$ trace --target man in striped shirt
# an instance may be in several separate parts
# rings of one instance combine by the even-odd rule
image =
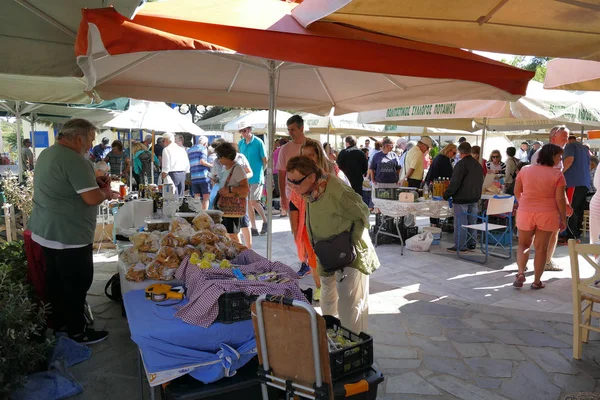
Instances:
[[[202,206],[204,210],[208,209],[210,193],[210,182],[209,173],[212,166],[208,161],[208,151],[207,153],[208,139],[206,136],[200,136],[197,144],[191,147],[188,152],[188,156],[190,164],[190,170],[192,186],[191,188],[192,194],[194,197],[201,196],[202,198]]]

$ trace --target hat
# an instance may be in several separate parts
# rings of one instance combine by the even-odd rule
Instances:
[[[430,137],[426,136],[423,136],[419,141],[424,144],[431,148],[433,147],[433,141]]]
[[[28,138],[26,138],[22,140],[23,144],[27,143],[31,143],[31,140]]]
[[[462,143],[467,141],[468,140],[464,137],[460,137],[458,140],[458,143]]]
[[[152,140],[152,135],[149,134],[145,136],[144,141],[151,140]]]
[[[103,143],[101,144],[107,145],[109,143],[109,139],[107,137],[103,137],[101,142]]]

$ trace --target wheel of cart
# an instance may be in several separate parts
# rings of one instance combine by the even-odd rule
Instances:
[[[377,387],[384,379],[382,373],[372,367],[373,358],[372,340],[369,335],[362,333],[357,335],[339,326],[339,320],[331,316],[321,317],[310,304],[274,295],[261,295],[252,306],[252,315],[256,338],[260,366],[258,372],[262,385],[263,400],[269,400],[267,386],[284,391],[286,399],[301,398],[320,400],[339,400],[343,399],[360,400],[375,400],[377,395]],[[354,343],[349,347],[330,352],[328,342],[332,342],[327,335],[328,328],[346,336]]]

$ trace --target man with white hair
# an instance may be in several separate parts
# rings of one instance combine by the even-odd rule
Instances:
[[[200,136],[197,143],[189,149],[188,154],[191,178],[191,195],[195,197],[202,197],[202,207],[204,210],[208,209],[210,194],[210,182],[209,173],[212,166],[208,161],[208,138],[205,136]]]
[[[165,147],[162,154],[162,175],[163,183],[169,177],[172,182],[178,196],[183,198],[184,194],[186,173],[190,172],[190,165],[185,148],[176,143],[175,134],[170,132],[168,132],[163,135]]]
[[[96,222],[97,206],[103,202],[118,197],[111,190],[109,176],[96,177],[92,164],[86,157],[95,137],[96,129],[89,121],[82,119],[71,119],[65,123],[57,137],[55,143],[41,153],[38,159],[34,183],[33,209],[27,228],[32,232],[31,239],[43,248],[46,265],[46,289],[47,299],[50,304],[50,318],[56,333],[65,333],[76,342],[89,344],[100,342],[108,337],[108,332],[88,330],[84,314],[86,295],[93,281],[94,268],[93,261],[93,245]]]
[[[152,140],[152,136],[153,135],[149,134],[147,135],[146,135],[143,142],[148,148],[149,149],[151,149],[152,145],[153,145]]]

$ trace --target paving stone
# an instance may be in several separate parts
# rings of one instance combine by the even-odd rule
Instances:
[[[495,314],[481,313],[477,313],[472,316],[475,318],[481,319],[481,320],[485,321],[498,323],[499,322],[504,322],[508,320],[503,316]]]
[[[451,329],[466,329],[469,327],[463,323],[462,320],[454,318],[438,318],[437,323],[444,328]]]
[[[560,329],[557,325],[553,323],[548,321],[536,320],[528,320],[529,325],[531,325],[534,329],[534,330],[549,334],[554,336],[558,335],[566,333]]]
[[[374,346],[374,353],[376,357],[388,358],[405,359],[414,359],[418,358],[417,349],[413,348],[392,346],[383,344],[375,343]]]
[[[419,368],[421,364],[421,360],[417,359],[403,359],[381,358],[377,357],[377,362],[380,367],[385,370],[398,369],[414,369]]]
[[[508,378],[512,376],[512,369],[513,365],[511,361],[491,359],[487,358],[470,358],[465,361],[469,367],[473,369],[477,374],[489,377],[504,378]]]
[[[397,393],[429,395],[441,395],[441,393],[433,386],[427,382],[420,376],[413,372],[409,372],[398,376],[389,376],[386,380],[386,393],[391,394]]]
[[[415,302],[407,304],[401,307],[401,312],[404,313],[420,315],[431,315],[443,317],[463,318],[467,312],[467,311],[459,308],[445,305],[428,302],[420,301]]]
[[[406,333],[406,329],[402,326],[401,322],[396,315],[385,314],[383,315],[379,315],[369,316],[369,326],[371,330],[378,331],[393,333],[393,334]]]
[[[462,322],[463,322],[473,329],[489,329],[490,327],[485,323],[479,319],[473,318],[466,318],[468,319],[463,319]]]
[[[531,347],[520,346],[519,349],[547,372],[570,374],[577,374],[579,371],[568,361],[563,356],[553,349],[546,349]]]
[[[448,341],[448,338],[444,336],[433,336],[428,338],[431,339],[429,340],[440,342],[444,342]]]
[[[517,337],[514,333],[509,331],[493,330],[488,330],[481,332],[487,335],[489,335],[494,337],[498,340],[505,344],[510,345],[525,345],[526,343],[522,340]]]
[[[486,348],[482,344],[474,343],[456,343],[455,341],[454,346],[463,357],[483,357],[488,354]]]
[[[510,380],[504,381],[501,387],[501,394],[515,400],[532,399],[555,400],[559,398],[561,391],[558,387],[552,384],[541,369],[532,363],[526,361],[521,363]]]
[[[408,337],[406,333],[396,333],[398,334],[388,332],[384,332],[370,329],[369,333],[370,333],[376,343],[380,344],[384,344],[401,347],[404,347],[409,345]]]
[[[492,338],[479,333],[474,331],[462,330],[452,330],[448,331],[446,336],[451,340],[461,343],[482,343],[495,342]]]
[[[453,375],[457,377],[463,377],[468,376],[470,371],[467,367],[461,360],[443,357],[439,357],[432,355],[425,354],[423,357],[424,366],[429,370],[439,373]]]
[[[435,323],[435,318],[426,318],[422,316],[412,315],[407,315],[402,318],[402,323],[405,328],[412,333],[424,336],[438,336],[442,334],[441,327]]]
[[[439,388],[463,400],[505,400],[503,397],[491,392],[468,383],[452,376],[446,375],[441,375],[428,378],[428,381],[435,385]]]
[[[536,347],[545,347],[562,348],[569,347],[569,345],[547,334],[539,332],[533,331],[517,331],[516,334],[519,338],[526,342],[528,345]]]
[[[502,330],[514,331],[519,330],[533,330],[533,329],[530,325],[518,322],[505,322],[501,323],[496,323],[492,325],[497,329]]]
[[[593,391],[596,383],[595,379],[585,376],[576,376],[560,374],[556,374],[554,377],[554,383],[563,389],[567,392],[589,391]]]
[[[491,358],[495,359],[506,360],[513,360],[520,361],[525,359],[524,355],[518,348],[514,346],[497,343],[487,343],[483,345],[489,351]]]
[[[562,341],[567,344],[572,345],[573,343],[573,338],[571,335],[563,334],[562,333],[558,335],[554,335],[554,337]]]
[[[428,376],[432,375],[433,373],[432,371],[426,370],[420,370],[418,371],[421,376],[425,378]]]
[[[428,339],[417,336],[411,336],[410,341],[411,345],[415,347],[419,347],[423,353],[446,357],[458,358],[458,354],[450,342],[440,342],[432,341]]]
[[[494,389],[498,388],[501,384],[503,380],[485,377],[477,377],[476,376],[475,381],[476,382],[478,387],[485,389]]]

